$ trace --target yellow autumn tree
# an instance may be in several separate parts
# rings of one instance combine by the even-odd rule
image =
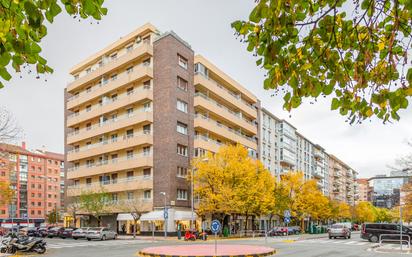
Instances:
[[[374,209],[375,208],[370,202],[366,202],[362,201],[363,202],[360,202],[355,206],[354,211],[355,218],[358,222],[362,223],[367,222],[374,222],[376,218],[376,213]]]
[[[332,216],[331,218],[335,220],[340,221],[353,218],[352,217],[351,208],[347,203],[333,200],[331,202],[330,200],[332,207]]]
[[[402,212],[403,220],[408,222],[412,221],[412,183],[409,182],[403,186],[402,191],[403,192],[405,193],[404,199],[403,200],[404,204],[402,207]],[[394,209],[397,213],[396,217],[399,217],[399,207],[400,206],[394,208]]]
[[[195,159],[192,164],[193,169],[194,193],[200,198],[200,202],[197,211],[199,215],[211,214],[217,218],[223,219],[225,215],[235,214],[233,213],[249,216],[256,216],[269,213],[273,209],[274,201],[273,197],[274,183],[273,179],[270,174],[263,166],[260,162],[249,157],[247,150],[242,146],[238,145],[236,146],[225,146],[220,148],[218,153],[214,154],[209,153],[200,159]]]
[[[9,205],[12,200],[14,196],[14,191],[10,188],[10,184],[8,182],[4,181],[0,181],[0,206],[5,205]]]

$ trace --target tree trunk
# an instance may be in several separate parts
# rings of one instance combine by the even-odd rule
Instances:
[[[246,214],[245,225],[245,236],[247,236],[248,222],[248,216],[249,218],[248,214]]]
[[[133,237],[134,240],[136,236],[136,229],[137,225],[136,227],[137,223],[137,221],[135,218],[134,222]]]

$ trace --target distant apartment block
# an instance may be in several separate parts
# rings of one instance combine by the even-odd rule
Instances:
[[[368,179],[362,178],[358,178],[360,179],[356,179],[356,182],[358,190],[358,197],[357,202],[366,201],[371,201],[371,188],[369,187],[369,183]]]
[[[36,150],[32,151],[27,149],[24,141],[21,146],[6,144],[0,144],[0,180],[8,182],[15,191],[15,197],[9,205],[0,206],[0,222],[4,226],[11,225],[11,219],[22,224],[29,222],[39,224],[44,222],[48,214],[56,209],[60,211],[64,210],[64,156],[61,154],[50,152],[43,150]]]
[[[345,202],[353,206],[358,196],[358,190],[356,182],[357,172],[349,166],[335,156],[333,155],[329,155],[329,170],[330,190],[329,188],[331,198],[336,200]]]
[[[187,223],[190,218],[190,186],[187,180],[191,160],[208,152],[217,152],[222,145],[239,143],[244,146],[252,157],[261,159],[269,170],[276,176],[288,170],[302,168],[305,172],[305,178],[319,178],[318,184],[325,194],[329,194],[328,156],[321,147],[312,143],[297,133],[295,128],[284,120],[280,120],[261,107],[259,99],[203,56],[195,54],[190,45],[173,32],[161,33],[152,24],[146,24],[83,61],[70,70],[73,80],[65,90],[65,153],[68,184],[66,194],[70,198],[79,197],[82,192],[103,189],[110,194],[110,200],[114,208],[102,217],[102,224],[118,229],[123,225],[129,225],[130,218],[120,206],[140,198],[143,208],[147,213],[142,216],[139,231],[150,231],[151,221],[157,220],[155,231],[163,230],[162,218],[165,202],[169,209],[168,230],[175,231],[177,221]]]

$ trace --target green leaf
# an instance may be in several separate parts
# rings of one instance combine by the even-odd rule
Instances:
[[[412,84],[412,68],[409,68],[407,72],[406,78],[409,83]]]
[[[56,16],[62,11],[61,7],[55,2],[52,2],[51,7],[50,5],[50,9],[51,15]]]
[[[298,82],[299,84],[297,77],[294,75],[293,74],[289,80],[290,86],[293,88],[297,88],[298,86]]]
[[[8,52],[4,52],[4,53],[0,55],[0,66],[3,66],[4,67],[8,65],[10,61],[11,57],[10,53]]]
[[[260,66],[262,62],[262,58],[261,58],[257,60],[256,63],[257,66]]]
[[[9,73],[6,69],[7,68],[0,67],[0,75],[4,80],[9,81],[11,79],[11,75]]]
[[[333,98],[332,101],[331,106],[331,110],[335,110],[338,109],[339,105],[340,105],[340,101],[336,98]]]

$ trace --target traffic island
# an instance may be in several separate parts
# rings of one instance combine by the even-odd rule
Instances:
[[[250,245],[231,245],[219,244],[215,253],[215,245],[211,244],[200,244],[195,245],[189,245],[167,246],[152,247],[146,248],[142,250],[138,253],[138,256],[145,257],[174,257],[191,256],[214,257],[219,257],[223,256],[228,257],[257,257],[273,255],[277,252],[275,249],[269,247]]]

